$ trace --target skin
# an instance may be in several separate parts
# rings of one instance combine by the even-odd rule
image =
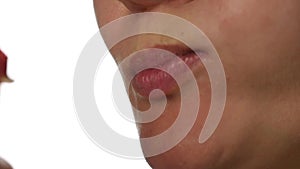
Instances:
[[[203,31],[213,43],[219,54],[225,70],[227,81],[227,98],[226,105],[222,120],[214,134],[205,144],[199,144],[197,140],[206,118],[210,101],[210,85],[206,70],[195,73],[201,95],[201,105],[196,122],[189,134],[174,148],[162,154],[145,159],[153,169],[269,169],[296,169],[300,167],[300,86],[300,0],[267,0],[263,1],[253,0],[160,0],[151,1],[147,0],[94,0],[94,4],[98,23],[100,27],[120,17],[139,12],[160,12],[172,14],[183,18],[191,22]],[[158,44],[170,45],[181,43],[173,39],[157,35],[147,34],[126,39],[114,47],[111,52],[115,60],[119,63],[132,52]],[[168,96],[168,103],[166,109],[160,118],[150,123],[138,125],[141,137],[148,137],[156,135],[164,131],[174,122],[180,107],[180,97],[177,91],[172,96]],[[129,96],[133,105],[142,111],[150,107],[147,99],[137,96],[134,90],[130,90]]]

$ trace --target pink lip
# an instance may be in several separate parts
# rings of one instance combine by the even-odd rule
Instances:
[[[131,81],[131,83],[135,91],[140,95],[144,97],[149,97],[150,93],[155,89],[159,89],[163,91],[166,95],[170,95],[182,84],[178,84],[172,76],[180,77],[184,78],[187,71],[187,67],[193,72],[199,67],[201,62],[200,57],[206,54],[199,51],[194,52],[188,48],[184,48],[179,46],[156,46],[151,49],[161,49],[166,50],[174,54],[179,58],[169,57],[163,57],[164,53],[157,53],[160,51],[148,49],[144,52],[139,53],[132,59],[130,64],[130,68],[133,72],[138,72]],[[142,69],[142,67],[146,67],[146,69]],[[157,69],[158,68],[162,68],[163,70]],[[143,70],[139,72],[138,70]],[[167,72],[163,71],[166,70]]]

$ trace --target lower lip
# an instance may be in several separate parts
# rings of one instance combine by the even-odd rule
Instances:
[[[152,68],[148,69],[146,69],[140,72],[134,77],[132,81],[132,85],[135,91],[140,95],[144,97],[149,97],[151,91],[156,90],[154,89],[159,89],[164,92],[165,95],[172,95],[181,84],[177,84],[177,83],[173,77],[168,73],[164,71],[158,69]],[[191,71],[195,73],[196,69],[201,65],[200,57],[193,52],[190,52],[190,53],[183,56],[177,56],[183,61],[177,62],[179,61],[169,61],[165,63],[164,62],[164,67],[167,67],[168,72],[170,72],[177,77],[182,77],[184,78],[187,71],[185,67],[185,69],[180,69],[182,64],[186,64],[189,68]],[[189,79],[184,79],[183,82]]]

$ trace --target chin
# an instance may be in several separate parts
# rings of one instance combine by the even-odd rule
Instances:
[[[214,142],[208,142],[204,144],[199,144],[197,140],[191,140],[187,138],[179,144],[170,150],[162,154],[155,156],[151,157],[147,157],[146,160],[150,166],[154,169],[212,169],[217,168],[220,164],[222,160],[221,158],[223,154],[221,147],[215,147],[217,146],[212,147]]]

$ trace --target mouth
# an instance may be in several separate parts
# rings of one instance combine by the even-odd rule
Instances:
[[[170,46],[156,46],[142,50],[133,54],[130,59],[128,68],[133,78],[131,84],[134,90],[138,94],[143,97],[148,97],[153,90],[158,89],[164,92],[165,95],[168,96],[174,94],[183,83],[194,77],[187,77],[187,72],[191,70],[194,75],[202,66],[200,57],[205,57],[208,55],[206,53],[200,50],[193,51],[189,48],[181,46],[175,45]],[[153,96],[157,97],[162,96],[159,94]]]

